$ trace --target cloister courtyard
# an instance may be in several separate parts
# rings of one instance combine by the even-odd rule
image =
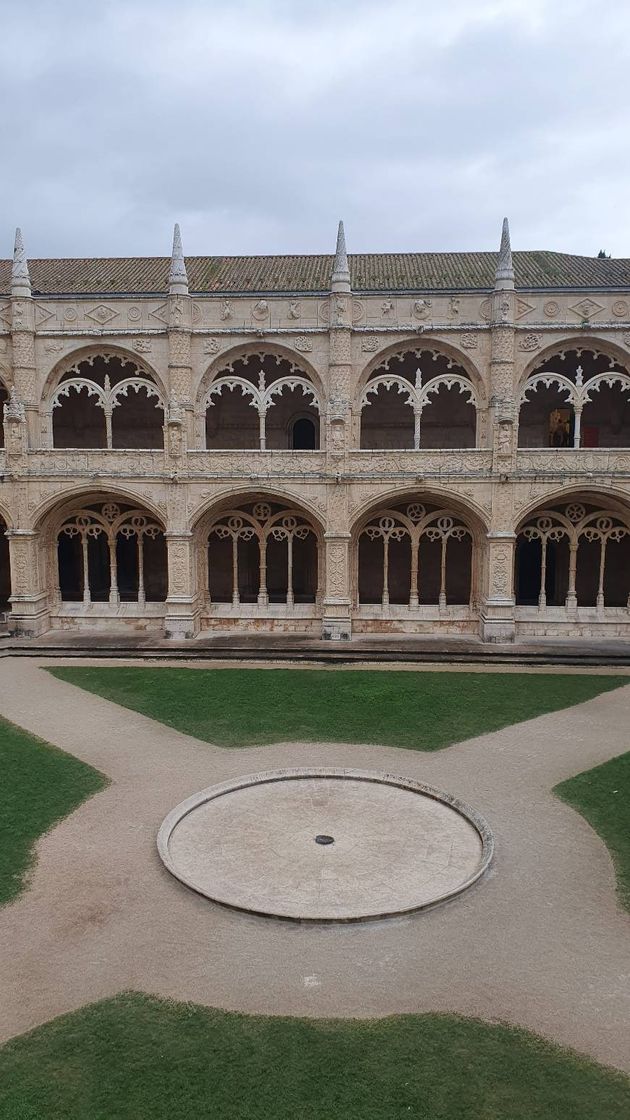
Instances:
[[[173,663],[9,656],[0,659],[0,830],[0,1115],[3,1120],[140,1120],[166,1117],[355,1118],[621,1118],[630,1114],[630,760],[627,719],[630,675],[625,669],[533,669],[407,666],[326,668],[193,661]],[[186,838],[187,851],[201,851],[204,876],[237,841],[239,858],[224,872],[256,886],[258,906],[212,898],[213,887],[190,889],[162,859],[156,842],[162,823],[184,801],[216,787],[241,790],[254,801],[218,817],[223,834],[204,847],[212,816]],[[370,778],[370,809],[345,818],[343,804],[311,783],[286,836],[293,793],[288,793],[279,818],[251,787],[271,771],[276,794],[285,775],[302,772]],[[349,888],[387,900],[391,915],[408,886],[412,902],[401,913],[366,921],[283,920],[275,915],[289,883],[315,905],[331,887],[341,907]],[[441,827],[452,809],[480,836],[489,860],[447,899],[414,898],[416,873],[432,886],[454,865],[452,843]],[[446,798],[430,805],[431,827],[420,844],[404,798],[380,822],[376,794],[403,783],[406,799],[428,787]]]

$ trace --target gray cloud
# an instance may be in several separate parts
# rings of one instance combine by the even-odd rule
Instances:
[[[437,4],[409,0],[288,3],[277,0],[237,0],[232,5],[196,0],[111,0],[96,7],[73,0],[3,6],[0,93],[4,107],[0,129],[5,172],[0,178],[5,254],[10,248],[12,226],[22,224],[31,256],[164,254],[168,249],[172,222],[181,221],[187,253],[319,252],[332,249],[337,217],[345,217],[349,247],[357,251],[496,249],[503,213],[510,215],[515,248],[549,248],[593,255],[602,246],[617,256],[630,256],[630,217],[626,203],[630,166],[627,132],[630,12],[624,0],[609,0],[599,17],[587,0],[447,0]]]

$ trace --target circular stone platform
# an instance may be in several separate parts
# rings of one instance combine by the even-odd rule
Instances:
[[[177,806],[165,819],[158,834],[158,852],[169,871],[189,887],[219,903],[258,914],[299,920],[344,921],[375,919],[420,909],[456,895],[474,883],[483,873],[492,859],[493,844],[491,832],[478,814],[454,798],[412,780],[388,774],[350,769],[286,769],[247,776],[206,789]]]

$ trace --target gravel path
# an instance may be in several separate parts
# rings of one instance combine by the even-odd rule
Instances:
[[[7,1039],[85,1003],[131,988],[177,999],[252,1013],[371,1017],[403,1012],[450,1011],[518,1024],[630,1072],[630,917],[616,904],[613,869],[605,847],[583,819],[549,792],[557,782],[630,749],[630,685],[577,706],[456,745],[435,754],[361,745],[292,743],[230,751],[212,747],[56,679],[41,669],[47,662],[8,658],[0,662],[0,714],[105,772],[113,782],[59,825],[38,844],[38,861],[27,892],[0,912],[0,1040]],[[163,816],[183,798],[215,782],[273,767],[321,764],[390,770],[447,790],[482,812],[496,835],[496,860],[487,878],[451,903],[409,918],[349,926],[306,926],[253,917],[218,907],[181,886],[162,868],[154,841]]]

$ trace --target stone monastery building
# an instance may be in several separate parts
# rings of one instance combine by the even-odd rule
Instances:
[[[38,635],[49,629],[144,630],[184,639],[205,631],[292,631],[338,640],[362,633],[480,635],[487,642],[540,636],[630,638],[630,260],[595,259],[550,252],[512,252],[506,220],[499,253],[359,254],[348,258],[341,224],[335,256],[184,257],[177,226],[171,258],[27,260],[18,230],[13,261],[0,262],[0,400],[4,405],[4,435],[0,458],[0,604],[15,635]]]

